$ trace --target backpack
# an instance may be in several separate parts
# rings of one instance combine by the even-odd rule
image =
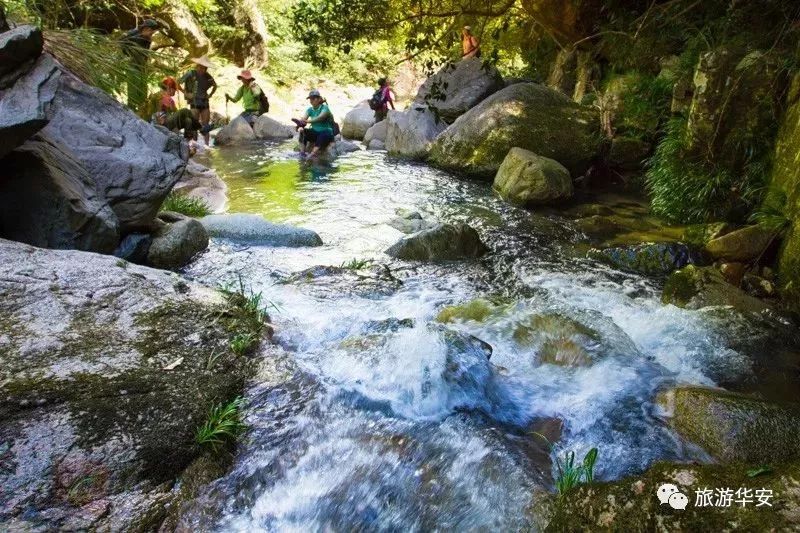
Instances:
[[[261,115],[269,112],[270,105],[268,98],[265,93],[264,90],[259,87],[259,91],[260,90],[258,99],[259,101],[259,107],[258,114]]]
[[[383,88],[379,88],[371,97],[368,102],[370,109],[374,110],[378,110],[382,108],[384,104],[383,92]]]

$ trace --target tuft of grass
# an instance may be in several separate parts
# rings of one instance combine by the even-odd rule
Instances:
[[[671,119],[666,128],[666,132],[650,161],[646,176],[646,186],[652,197],[651,205],[654,213],[669,220],[682,223],[700,223],[715,220],[736,220],[752,210],[761,200],[767,178],[768,162],[753,151],[750,159],[744,163],[741,170],[735,171],[707,158],[693,156],[687,152],[686,118]]]
[[[234,336],[230,343],[231,351],[237,356],[246,355],[256,342],[258,338],[253,334],[249,332],[245,333],[239,333]]]
[[[357,270],[361,270],[367,267],[373,263],[373,260],[367,259],[360,259],[354,258],[347,262],[343,262],[340,266],[340,268],[357,271]]]
[[[581,463],[575,464],[575,451],[566,451],[562,460],[556,453],[554,456],[554,462],[556,471],[555,476],[555,487],[560,496],[563,496],[573,488],[583,483],[594,483],[594,469],[599,453],[598,448],[592,447],[584,457]],[[555,448],[544,435],[535,432],[534,434],[544,440],[548,445],[552,453],[555,452]]]
[[[221,356],[223,352],[217,353],[215,348],[214,349],[209,356],[206,361],[205,370],[208,371],[212,370]]]
[[[212,407],[205,422],[197,430],[195,436],[196,443],[202,448],[209,449],[215,453],[234,443],[246,428],[241,416],[241,411],[244,404],[244,398],[239,397],[228,403],[220,403]]]
[[[161,207],[161,211],[171,211],[192,217],[203,217],[212,213],[210,207],[204,200],[187,196],[178,192],[172,191],[166,197]]]

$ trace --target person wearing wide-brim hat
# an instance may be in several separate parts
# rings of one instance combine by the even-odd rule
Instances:
[[[250,70],[242,70],[237,77],[242,83],[236,94],[232,97],[226,93],[226,101],[237,102],[242,100],[243,112],[239,115],[243,118],[252,126],[259,115],[268,111],[268,102],[261,88],[256,84],[255,79]]]
[[[206,55],[196,58],[190,58],[195,67],[181,77],[180,81],[187,100],[193,113],[202,126],[201,131],[207,146],[210,142],[209,134],[210,130],[210,108],[209,101],[217,89],[217,83],[207,70],[215,66]]]
[[[293,119],[298,125],[298,129],[303,129],[301,148],[301,153],[305,153],[308,146],[314,145],[311,152],[312,157],[318,155],[320,151],[324,151],[333,142],[335,134],[334,129],[334,118],[325,100],[317,89],[310,91],[307,98],[310,102],[311,106],[307,109],[302,119]]]

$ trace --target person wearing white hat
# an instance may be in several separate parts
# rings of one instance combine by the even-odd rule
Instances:
[[[200,131],[203,135],[206,145],[210,145],[210,108],[209,101],[217,89],[217,83],[208,71],[213,65],[207,56],[190,59],[196,66],[181,77],[180,82],[187,100],[193,113],[202,126]]]
[[[475,57],[481,57],[480,44],[480,40],[472,34],[471,26],[464,26],[462,32],[462,58],[465,59]]]

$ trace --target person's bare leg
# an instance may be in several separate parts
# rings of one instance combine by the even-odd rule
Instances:
[[[203,127],[209,126],[210,118],[210,109],[204,109],[200,111],[200,122]],[[206,146],[210,146],[210,133],[204,133],[204,138]]]

